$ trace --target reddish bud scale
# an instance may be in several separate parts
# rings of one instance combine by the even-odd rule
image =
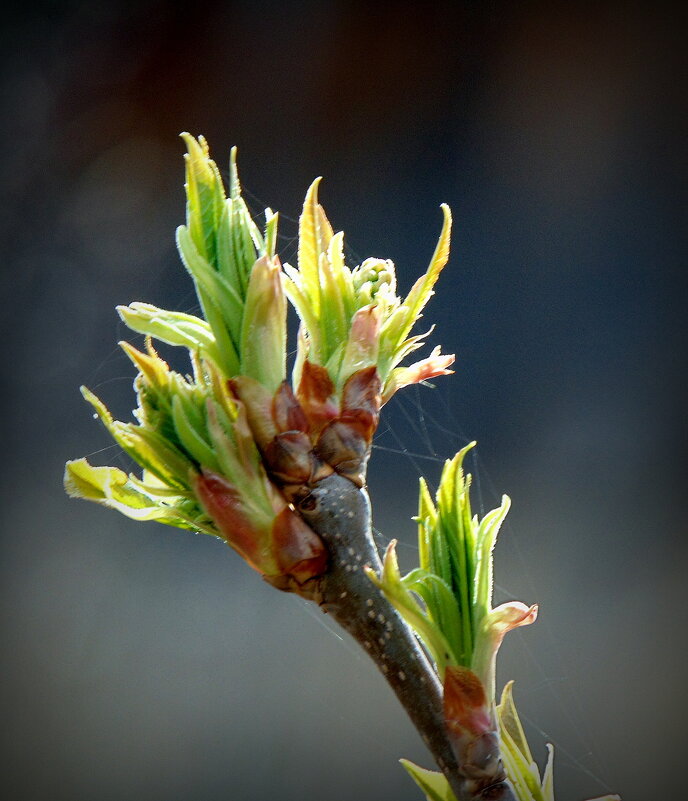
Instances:
[[[337,417],[340,411],[335,388],[327,370],[323,367],[306,360],[303,365],[301,377],[297,391],[298,401],[305,414],[310,425],[310,432],[312,436],[317,436],[325,425]]]
[[[369,453],[369,445],[367,439],[355,423],[341,419],[337,419],[326,426],[321,433],[315,445],[315,453],[322,461],[331,466],[333,470],[349,479],[359,487],[363,486],[366,465]]]
[[[309,580],[326,572],[328,560],[328,552],[322,541],[287,505],[276,517],[272,527],[272,545],[280,570],[280,575],[293,578],[298,585],[303,585]]]
[[[478,735],[490,730],[493,724],[490,718],[485,690],[478,676],[466,667],[458,666],[450,666],[446,668],[444,687],[444,709],[446,722],[449,729],[457,734],[466,731]]]
[[[506,781],[506,774],[501,761],[498,736],[493,714],[488,703],[486,691],[479,677],[471,670],[462,666],[450,666],[446,669],[444,685],[444,711],[447,733],[457,759],[460,771],[464,778],[463,797],[471,800],[514,801],[513,793]]]
[[[263,450],[263,456],[273,478],[277,480],[282,484],[310,484],[318,473],[320,467],[313,452],[310,439],[306,433],[298,431],[287,431],[275,436]]]
[[[272,416],[276,429],[280,431],[291,431],[310,432],[311,428],[309,421],[301,405],[294,394],[289,383],[284,380],[273,397],[272,404]]]
[[[288,499],[295,501],[305,496],[320,480],[336,472],[362,487],[373,435],[378,425],[381,402],[381,383],[375,366],[361,369],[348,378],[338,400],[335,387],[326,369],[306,361],[296,395],[287,382],[283,382],[272,398],[258,382],[243,375],[230,380],[230,386],[235,395],[243,404],[255,439],[271,477],[281,485]]]
[[[289,506],[276,489],[272,487],[272,511],[251,506],[251,499],[245,498],[223,477],[205,469],[194,478],[195,493],[222,536],[249,564],[269,581],[285,588],[293,582],[299,586],[316,576],[321,575],[327,570],[328,552],[323,542]]]

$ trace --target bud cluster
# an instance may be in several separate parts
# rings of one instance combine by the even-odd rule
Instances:
[[[365,470],[382,403],[398,386],[445,372],[453,357],[436,355],[412,368],[395,368],[401,358],[419,346],[421,337],[407,337],[447,259],[450,215],[446,206],[443,233],[428,274],[416,284],[404,306],[397,297],[393,263],[371,258],[352,271],[344,264],[341,233],[335,235],[317,199],[317,180],[307,194],[299,230],[299,271],[282,264],[275,252],[278,216],[266,208],[264,230],[258,229],[241,194],[235,147],[231,152],[228,194],[204,139],[181,134],[186,146],[186,223],[176,230],[180,257],[194,283],[203,317],[163,309],[139,301],[117,309],[127,327],[146,336],[145,352],[125,343],[121,345],[139,371],[134,383],[138,401],[134,422],[115,421],[101,400],[84,388],[83,393],[117,443],[143,470],[141,477],[112,467],[93,467],[84,458],[67,463],[64,483],[70,495],[96,501],[138,519],[149,519],[222,537],[271,583],[297,591],[327,569],[328,555],[324,544],[293,509],[293,504],[324,478],[336,472],[362,487]],[[287,295],[303,319],[292,385],[286,379]],[[194,370],[191,378],[172,371],[153,349],[151,338],[187,349]]]

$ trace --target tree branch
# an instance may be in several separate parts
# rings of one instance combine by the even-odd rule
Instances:
[[[376,664],[409,716],[460,801],[513,801],[513,795],[501,776],[496,782],[475,792],[475,783],[459,769],[459,763],[448,738],[444,719],[442,687],[435,672],[412,631],[380,591],[367,577],[362,568],[367,564],[379,572],[381,566],[377,549],[372,536],[370,503],[365,489],[359,489],[350,481],[336,474],[319,482],[298,508],[303,517],[327,545],[331,560],[328,572],[314,581],[311,597],[360,643]]]

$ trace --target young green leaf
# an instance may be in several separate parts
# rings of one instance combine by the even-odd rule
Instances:
[[[456,798],[449,785],[446,778],[442,773],[425,769],[406,759],[401,759],[400,762],[421,790],[425,793],[427,801],[456,801]]]

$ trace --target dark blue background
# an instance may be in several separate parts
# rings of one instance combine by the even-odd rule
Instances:
[[[256,213],[268,204],[282,213],[282,253],[292,259],[300,203],[313,176],[324,175],[321,198],[336,229],[345,229],[352,259],[373,255],[394,258],[403,292],[426,265],[440,229],[439,202],[449,202],[456,218],[452,257],[422,323],[438,323],[430,340],[457,354],[457,376],[405,393],[386,408],[369,477],[381,543],[398,536],[405,568],[413,564],[416,472],[436,480],[441,462],[469,439],[479,439],[476,506],[485,511],[507,491],[515,504],[497,550],[497,597],[541,603],[539,623],[508,638],[501,655],[500,684],[512,677],[538,760],[548,740],[556,742],[557,801],[587,798],[612,788],[629,801],[680,797],[685,769],[686,572],[684,335],[685,19],[670,5],[627,3],[287,3],[151,2],[22,4],[5,18],[2,52],[3,250],[4,437],[2,527],[4,786],[15,801],[194,801],[322,798],[331,801],[412,801],[420,796],[395,760],[404,755],[429,766],[428,755],[384,684],[354,645],[331,633],[320,613],[269,588],[221,543],[66,500],[60,484],[64,459],[90,454],[96,463],[122,463],[77,391],[85,382],[126,418],[132,405],[131,367],[114,343],[126,335],[112,307],[135,299],[194,311],[195,295],[174,251],[173,231],[184,218],[181,130],[205,134],[223,171],[235,143],[248,199]]]

